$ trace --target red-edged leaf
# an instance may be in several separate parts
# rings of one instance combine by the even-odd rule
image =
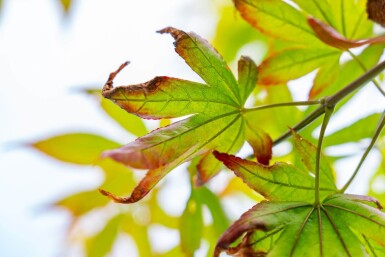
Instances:
[[[213,47],[205,40],[193,32],[188,33],[171,27],[169,27],[159,31],[159,33],[168,33],[172,35],[175,40],[175,50],[198,75],[211,87],[216,90],[218,94],[222,94],[227,97],[228,102],[240,103],[241,101],[236,81],[230,69],[223,59]]]
[[[349,40],[345,38],[332,27],[326,24],[321,21],[311,17],[307,18],[309,24],[320,40],[329,45],[337,48],[343,50],[347,50],[351,48],[356,48],[368,44],[381,43],[385,43],[385,36],[381,36],[373,38],[358,41],[354,40]]]
[[[248,97],[251,93],[255,87],[257,82],[258,76],[257,71],[257,67],[253,60],[252,61],[249,57],[243,56],[239,59],[238,64],[238,81],[239,91],[241,96],[242,102],[244,105]]]
[[[135,85],[123,86],[112,88],[112,81],[105,86],[102,92],[103,96],[113,101],[122,108],[127,111],[147,119],[173,118],[198,113],[212,113],[224,108],[237,106],[229,103],[228,95],[225,95],[223,91],[219,91],[211,90],[207,85],[175,78],[167,77],[157,77],[147,82]]]
[[[219,172],[222,166],[222,163],[216,159],[212,152],[207,152],[209,153],[205,154],[199,162],[197,166],[197,174],[195,182],[196,187],[197,186],[202,186]]]
[[[186,63],[203,78],[208,85],[167,77],[158,77],[146,83],[128,86],[113,87],[113,79],[128,63],[121,65],[118,70],[110,74],[109,78],[102,91],[103,96],[112,100],[127,111],[145,118],[154,118],[177,117],[193,114],[189,117],[153,131],[137,140],[117,149],[104,152],[103,156],[108,157],[131,167],[150,170],[145,177],[134,190],[130,197],[120,198],[108,192],[102,190],[102,193],[109,196],[118,202],[131,203],[143,198],[159,180],[175,167],[200,155],[204,156],[198,166],[199,173],[197,183],[202,184],[211,178],[219,171],[221,164],[209,154],[214,150],[232,153],[236,152],[243,144],[245,130],[243,112],[243,105],[256,84],[257,74],[256,64],[249,58],[243,56],[239,62],[239,84],[235,79],[229,68],[219,54],[203,39],[193,33],[188,33],[172,28],[166,28],[160,33],[170,33],[175,39],[175,47],[180,56],[185,59]]]
[[[300,202],[268,202],[264,201],[258,204],[245,213],[222,235],[217,244],[214,257],[218,257],[223,250],[235,256],[291,256],[295,257],[308,256],[320,257],[325,256],[351,256],[358,257],[373,256],[373,249],[364,249],[369,242],[384,246],[385,240],[385,215],[377,209],[353,199],[348,195],[335,194],[325,199],[321,206],[316,206]],[[230,247],[241,235],[245,235],[240,243],[235,247]],[[363,236],[367,240],[359,240]]]
[[[272,148],[273,142],[269,135],[259,128],[259,126],[253,122],[247,120],[245,121],[246,127],[246,131],[245,136],[248,143],[252,146],[254,153],[255,156],[258,162],[265,165],[269,165],[269,161],[271,160],[272,156]]]
[[[233,248],[229,246],[245,233],[251,233],[258,230],[265,231],[273,231],[277,228],[281,231],[285,224],[296,223],[302,218],[306,217],[307,204],[300,202],[288,202],[274,203],[263,201],[252,208],[245,213],[234,223],[227,230],[218,241],[215,251],[214,257],[218,257],[222,251],[226,251],[229,254],[243,254],[247,253],[251,255],[244,255],[247,256],[253,256],[259,253],[252,251],[248,251],[248,248],[254,246],[247,240],[236,247]],[[261,256],[264,254],[260,252]]]
[[[82,165],[92,165],[97,163],[100,159],[100,154],[104,151],[112,148],[119,147],[119,144],[103,137],[97,135],[85,133],[69,133],[67,134],[57,135],[31,144],[32,147],[51,157],[64,162]]]
[[[249,161],[230,155],[224,153],[214,152],[214,155],[246,183],[251,188],[265,197],[266,199],[278,201],[302,201],[311,203],[314,199],[314,177],[290,164],[279,162],[271,166],[266,166],[255,162]],[[324,197],[331,194],[337,190],[335,188],[327,186],[322,186],[320,194]]]

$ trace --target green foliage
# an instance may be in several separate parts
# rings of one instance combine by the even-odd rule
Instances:
[[[219,256],[220,252],[225,250],[228,254],[251,253],[268,253],[272,256],[305,256],[308,252],[312,252],[312,256],[336,255],[341,256],[366,256],[371,253],[365,249],[366,242],[362,242],[354,233],[355,231],[373,240],[375,245],[383,245],[385,241],[385,214],[370,205],[374,203],[378,208],[382,208],[377,201],[369,197],[362,196],[337,194],[332,172],[325,160],[321,160],[321,182],[322,186],[320,190],[322,205],[313,205],[315,188],[314,177],[309,175],[315,170],[314,152],[315,147],[294,133],[294,143],[299,154],[308,171],[298,170],[295,166],[285,163],[276,163],[272,166],[266,166],[222,153],[215,152],[216,157],[220,160],[238,176],[253,189],[262,194],[268,201],[261,202],[247,212],[226,231],[218,242],[215,256]],[[242,236],[246,232],[241,244],[235,247],[229,247],[238,237]],[[272,241],[268,249],[264,243],[267,240]]]
[[[234,0],[234,5],[244,20],[234,18],[233,7],[225,6],[221,11],[214,43],[223,53],[224,58],[204,39],[196,34],[169,27],[158,32],[172,34],[175,50],[191,69],[201,77],[204,83],[163,76],[140,84],[114,87],[113,79],[128,63],[124,64],[111,74],[100,95],[100,90],[86,90],[98,100],[103,111],[131,135],[138,136],[136,140],[123,146],[102,136],[85,133],[72,133],[56,136],[31,144],[35,148],[58,160],[77,165],[95,165],[104,173],[105,179],[99,186],[101,193],[120,203],[136,203],[125,208],[112,204],[95,190],[80,192],[57,201],[54,205],[66,209],[73,215],[74,223],[93,212],[114,209],[102,228],[94,235],[83,238],[87,256],[105,256],[109,254],[117,237],[121,234],[129,235],[136,245],[140,256],[194,256],[205,240],[209,246],[206,256],[218,256],[222,252],[237,256],[385,256],[385,216],[378,201],[373,196],[385,200],[384,191],[375,191],[375,182],[384,178],[385,156],[384,152],[383,119],[378,113],[371,113],[325,136],[325,130],[333,109],[337,112],[356,94],[358,88],[373,80],[380,94],[385,95],[381,85],[375,78],[385,67],[384,61],[378,64],[384,49],[384,37],[374,37],[372,22],[366,19],[365,0],[321,0],[317,1],[293,0],[291,4],[281,0]],[[190,194],[181,217],[170,216],[159,204],[159,190],[164,184],[156,185],[170,172],[185,162],[190,162],[187,170],[190,177]],[[373,138],[356,170],[342,189],[337,188],[334,161],[338,158],[328,158],[321,148],[362,141],[369,138]],[[381,152],[381,164],[372,179],[368,196],[345,194],[355,176],[373,145]],[[156,224],[176,230],[180,233],[180,244],[164,253],[157,253],[152,247],[148,237],[150,227]],[[232,224],[222,204],[227,195],[244,194],[258,203]],[[258,65],[248,57],[239,58],[237,77],[228,66],[244,46],[257,41],[265,45],[264,60]],[[287,82],[317,71],[307,100],[294,102]],[[209,183],[223,168],[223,164],[239,178],[231,178],[221,191],[214,193]],[[273,155],[272,148],[289,137],[292,149],[278,156]],[[142,119],[160,119],[161,127],[149,133]],[[251,149],[247,160],[234,156],[245,144]],[[128,167],[148,170],[139,182]],[[311,136],[321,124],[322,128],[318,138]],[[364,46],[358,55],[349,49]],[[341,62],[341,56],[347,52],[351,58]],[[68,8],[70,1],[62,1],[64,7]],[[324,114],[324,121],[316,120]],[[295,106],[306,106],[300,109]]]

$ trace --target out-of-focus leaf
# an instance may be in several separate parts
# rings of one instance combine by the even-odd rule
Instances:
[[[312,16],[321,20],[332,26],[334,26],[335,22],[335,19],[331,11],[331,8],[327,0],[319,0],[315,1],[303,0],[291,0],[295,3],[302,9]]]
[[[335,22],[333,25],[333,27],[348,39],[358,39],[368,37],[372,35],[372,31],[373,23],[367,19],[366,8],[366,0],[359,0],[355,1],[347,0],[328,0],[331,8],[331,14],[334,18]]]
[[[321,88],[311,89],[309,96],[310,99],[315,99],[320,98],[324,96],[330,95],[339,90],[356,79],[365,72],[359,63],[355,60],[351,60],[346,63],[342,65],[341,69],[337,78],[333,83],[322,89]],[[384,50],[384,45],[377,44],[369,46],[357,57],[363,65],[367,68],[372,67],[377,64]]]
[[[246,126],[246,131],[245,135],[246,139],[252,146],[254,154],[259,163],[266,165],[269,165],[269,161],[271,160],[272,156],[272,148],[273,144],[272,140],[268,134],[263,131],[260,127],[260,125],[250,121],[245,121]]]
[[[97,135],[85,133],[69,133],[56,136],[32,143],[31,146],[47,155],[56,159],[62,161],[75,164],[86,165],[91,165],[96,163],[100,158],[101,153],[106,150],[115,148],[121,145],[103,137]]]
[[[164,253],[159,253],[152,255],[155,257],[168,257],[183,256],[184,253],[183,252],[180,245],[177,246],[168,251]]]
[[[229,224],[229,219],[228,219],[224,210],[221,204],[219,197],[216,195],[211,191],[205,187],[203,187],[199,189],[199,194],[200,200],[203,204],[207,206],[211,214],[213,221],[213,228],[217,239],[224,231],[225,231]]]
[[[110,101],[100,96],[102,95],[100,90],[89,89],[85,92],[94,96],[98,99],[102,108],[106,114],[116,122],[123,128],[130,133],[136,136],[143,136],[148,132],[145,126],[143,120],[138,117],[134,115],[130,115],[125,111],[114,104]]]
[[[111,250],[120,229],[121,222],[124,217],[125,216],[120,214],[110,219],[102,230],[94,236],[89,239],[86,243],[86,253],[87,257],[103,257],[107,255]]]
[[[309,17],[308,22],[311,27],[314,31],[320,40],[326,44],[337,48],[343,50],[347,50],[351,48],[354,48],[369,44],[380,43],[385,43],[385,36],[381,36],[362,40],[349,40],[345,38],[340,34],[336,30],[330,26],[316,19]]]
[[[320,49],[308,48],[300,48],[298,49],[288,49],[271,56],[265,60],[263,62],[258,68],[259,76],[258,84],[267,85],[278,85],[305,75],[306,74],[325,64],[335,60],[341,53],[340,51],[329,48]]]
[[[152,195],[148,201],[148,206],[150,209],[150,223],[153,224],[160,224],[166,227],[170,228],[175,229],[179,228],[179,217],[169,215],[163,210],[161,206],[159,206],[158,199],[158,194],[159,190],[158,189],[154,189]]]
[[[222,198],[230,195],[239,194],[245,195],[256,202],[261,202],[264,198],[259,194],[250,189],[243,181],[236,177],[234,177],[234,178],[230,180],[228,184],[222,192],[220,193],[220,197]]]
[[[202,156],[202,157],[198,163],[197,168],[197,175],[195,181],[195,185],[198,186],[202,186],[219,172],[222,166],[220,162],[213,156],[212,152],[209,152]]]
[[[136,136],[141,136],[145,135],[148,131],[143,122],[139,117],[132,115],[127,114],[126,112],[111,102],[103,98],[101,101],[101,106],[107,114],[126,130]]]
[[[309,91],[309,95],[318,95],[325,88],[334,82],[338,77],[340,70],[339,60],[340,56],[336,56],[336,58],[327,63],[326,63],[320,67],[313,82],[313,85],[310,92]]]
[[[136,183],[132,171],[123,165],[114,161],[110,159],[104,159],[97,164],[103,169],[105,175],[105,179],[100,187],[106,190],[113,190],[121,194],[127,194],[132,190]]]
[[[56,202],[55,205],[56,206],[64,208],[71,212],[74,217],[79,217],[92,210],[96,208],[101,207],[105,205],[109,202],[105,197],[101,196],[97,189],[94,190],[79,192],[66,197]]]
[[[202,204],[199,198],[199,193],[192,190],[189,200],[188,200],[184,211],[181,217],[181,222],[179,230],[180,232],[181,245],[183,250],[187,256],[193,256],[194,252],[200,247],[203,228],[203,221]]]
[[[308,25],[305,17],[301,12],[285,2],[281,0],[234,0],[235,6],[245,20],[249,22],[251,25],[265,34],[271,36],[281,39],[305,45],[311,44],[315,47],[319,46],[322,47],[322,43],[318,39]]]
[[[252,60],[248,57],[243,56],[239,59],[238,64],[238,88],[243,104],[245,103],[249,96],[253,91],[256,86],[256,85],[258,78],[257,67],[253,60]]]
[[[99,193],[97,189],[85,191],[74,194],[66,197],[56,202],[55,205],[56,206],[62,207],[70,211],[74,217],[79,217],[92,210],[99,207],[106,205],[109,201]],[[122,194],[127,193],[134,186],[134,182],[133,173],[126,167],[120,164],[108,159],[96,163],[103,169],[105,175],[105,179],[101,186],[103,188],[112,189]]]
[[[221,9],[220,18],[216,29],[216,33],[214,37],[213,44],[223,56],[225,60],[229,62],[235,59],[238,51],[241,47],[250,42],[255,41],[261,42],[267,44],[267,40],[266,36],[259,32],[254,29],[241,18],[234,12],[234,8],[232,7],[225,7]]]
[[[327,146],[336,145],[347,143],[358,142],[363,139],[372,137],[375,130],[375,126],[380,118],[381,115],[379,113],[375,113],[358,120],[351,124],[347,125],[343,128],[325,137],[323,145]]]
[[[122,232],[124,232],[128,234],[135,242],[138,252],[139,256],[154,256],[151,245],[148,235],[148,226],[146,225],[139,224],[128,215],[125,215],[124,219],[122,222]]]
[[[271,108],[255,112],[251,112],[244,114],[246,120],[257,124],[260,122],[263,123],[263,130],[269,132],[270,137],[274,139],[279,136],[290,127],[294,126],[303,116],[303,112],[299,110],[295,107],[290,106],[290,107]],[[255,106],[262,105],[273,104],[283,102],[289,102],[293,101],[292,97],[287,85],[281,85],[274,87],[263,87],[260,93],[264,95],[262,98],[256,97]],[[272,119],[272,117],[279,117],[279,119]]]
[[[259,255],[280,256],[308,256],[310,252],[312,257],[331,256],[368,256],[363,243],[351,230],[355,231],[380,244],[385,244],[385,214],[377,209],[360,202],[355,201],[344,195],[334,195],[325,199],[321,207],[314,206],[301,202],[261,202],[248,211],[223,234],[216,247],[215,256],[216,257],[223,251],[233,255],[240,254]],[[231,243],[246,233],[241,243],[235,247],[230,247]],[[264,247],[260,245],[268,238],[273,239],[273,244]]]
[[[198,156],[206,156],[199,164],[200,172],[198,184],[205,182],[219,171],[220,164],[207,154],[215,150],[235,153],[244,144],[244,119],[248,120],[245,114],[254,110],[246,110],[243,106],[256,83],[256,67],[251,59],[244,57],[239,61],[239,85],[222,57],[207,42],[194,33],[188,33],[172,28],[166,28],[160,33],[170,33],[174,38],[177,52],[196,73],[200,75],[207,85],[175,78],[165,77],[157,77],[145,83],[137,85],[113,87],[113,79],[126,64],[121,65],[117,71],[112,73],[102,91],[104,97],[109,98],[126,110],[144,118],[172,118],[192,114],[194,115],[165,127],[155,130],[131,143],[118,149],[105,152],[103,156],[109,157],[134,168],[149,169],[148,173],[135,189],[130,197],[122,198],[105,191],[101,192],[117,202],[126,203],[136,202],[142,198],[169,172],[177,166]]]
[[[68,13],[71,7],[72,1],[70,0],[59,0],[61,5],[63,9],[66,14]]]

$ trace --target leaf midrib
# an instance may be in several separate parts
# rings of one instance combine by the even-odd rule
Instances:
[[[239,106],[224,102],[212,100],[204,100],[200,98],[177,98],[173,97],[171,100],[168,98],[156,100],[154,99],[150,100],[144,99],[139,99],[119,98],[115,98],[112,100],[117,101],[121,101],[140,102],[150,103],[167,102],[202,102],[206,103],[208,102],[210,103],[221,104],[236,108],[239,108]]]
[[[191,131],[215,121],[218,119],[233,115],[238,113],[237,118],[238,118],[241,116],[238,110],[236,111],[234,111],[220,115],[214,117],[204,122],[199,123],[197,126],[190,128],[187,130],[179,134],[161,141],[155,144],[153,144],[145,148],[142,148],[141,151],[143,151],[147,150],[151,148],[167,142],[172,140],[185,134],[191,132]],[[195,117],[194,115],[193,117]]]
[[[204,52],[198,45],[193,37],[189,36],[191,35],[187,33],[184,33],[188,36],[195,46],[195,48],[199,50],[210,65],[216,72],[219,77],[223,79],[222,80],[227,87],[232,93],[238,102],[235,103],[240,104],[241,100],[239,94],[237,94],[238,90],[237,92],[232,86],[227,83],[227,81],[222,74],[223,73],[220,73],[214,65],[212,65],[210,61]],[[231,72],[230,71],[230,76],[234,78],[235,85],[237,85],[235,78]]]

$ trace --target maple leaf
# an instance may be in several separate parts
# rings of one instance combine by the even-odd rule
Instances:
[[[299,78],[313,71],[318,69],[309,98],[319,97],[321,92],[333,86],[339,77],[340,69],[352,68],[352,65],[340,67],[339,59],[346,50],[359,66],[358,73],[350,70],[348,74],[362,74],[372,66],[363,65],[362,60],[349,51],[350,48],[381,43],[385,40],[384,36],[373,37],[373,22],[369,21],[365,12],[366,0],[352,1],[338,0],[334,1],[322,0],[315,1],[301,0],[292,0],[297,5],[297,9],[286,1],[280,0],[233,0],[235,7],[247,22],[260,32],[282,43],[277,49],[271,49],[262,63],[258,66],[259,76],[258,83],[262,85],[282,85],[291,80]],[[378,88],[384,96],[385,93],[377,83]],[[354,80],[350,76],[348,83]]]
[[[245,139],[252,145],[257,158],[261,163],[268,164],[271,157],[272,141],[268,135],[258,128],[256,121],[247,119],[247,111],[244,107],[245,102],[257,83],[257,69],[255,64],[249,57],[242,57],[238,63],[238,82],[222,58],[210,44],[194,33],[188,33],[169,27],[158,32],[171,34],[175,40],[175,50],[186,62],[207,84],[199,83],[176,78],[161,76],[144,83],[136,85],[113,87],[113,80],[117,73],[128,64],[123,64],[117,71],[112,73],[102,91],[103,96],[113,101],[123,109],[140,117],[148,119],[174,118],[189,115],[189,117],[165,127],[160,128],[118,149],[105,152],[102,156],[111,158],[134,168],[143,169],[149,169],[146,175],[132,193],[130,197],[121,198],[103,190],[100,191],[117,202],[128,203],[136,202],[142,198],[170,171],[182,163],[188,161],[197,156],[202,156],[198,166],[197,185],[203,184],[215,175],[221,169],[221,163],[212,156],[213,149],[234,154],[244,143]]]
[[[276,163],[270,167],[235,157],[224,153],[214,152],[215,156],[221,161],[254,190],[266,197],[270,201],[262,201],[245,213],[222,235],[217,244],[214,257],[218,257],[222,251],[238,256],[344,256],[382,256],[373,252],[376,247],[385,246],[385,214],[380,211],[382,207],[378,201],[371,197],[336,193],[337,189],[333,180],[333,171],[321,155],[320,180],[321,185],[319,192],[321,204],[314,204],[315,186],[315,178],[311,174],[315,169],[315,155],[316,147],[309,142],[293,132],[294,145],[301,158],[307,170],[301,170],[290,164],[284,163]],[[240,244],[234,247],[230,246],[242,235],[244,236]]]

